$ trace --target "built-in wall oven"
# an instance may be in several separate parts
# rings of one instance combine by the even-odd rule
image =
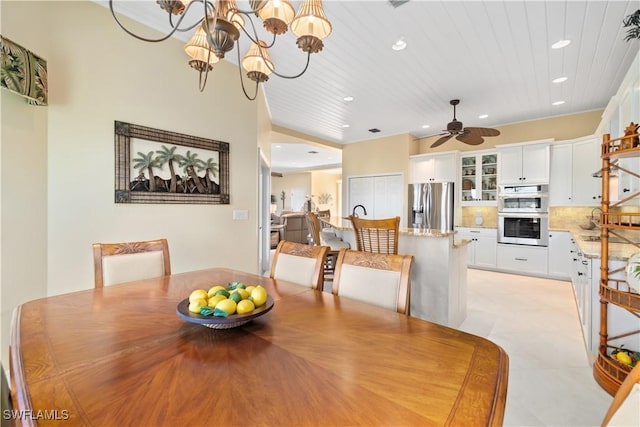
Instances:
[[[548,246],[548,186],[543,185],[535,186],[508,186],[500,187],[498,202],[498,242],[501,243],[540,246]]]

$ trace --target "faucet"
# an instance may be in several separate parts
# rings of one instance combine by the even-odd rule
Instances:
[[[355,217],[359,217],[358,216],[356,213],[356,208],[361,207],[364,213],[364,215],[368,215],[367,214],[366,208],[363,205],[359,204],[355,206],[354,207],[352,211],[352,215]]]

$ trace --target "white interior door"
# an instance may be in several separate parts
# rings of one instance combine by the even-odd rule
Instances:
[[[357,213],[359,217],[368,218],[386,218],[400,216],[402,222],[403,214],[403,199],[405,192],[403,174],[395,174],[377,175],[354,177],[348,177],[348,183],[347,192],[348,208],[347,215],[351,214],[355,206],[363,205],[368,213],[365,215],[362,209],[358,208]]]

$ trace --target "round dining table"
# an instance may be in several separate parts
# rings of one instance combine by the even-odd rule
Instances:
[[[212,268],[48,297],[28,302],[15,308],[11,330],[10,353],[13,411],[10,415],[24,425],[149,426],[501,426],[507,397],[508,357],[502,348],[487,339],[354,300],[253,274],[222,268]],[[233,282],[264,286],[275,303],[271,311],[243,325],[228,329],[214,329],[184,320],[175,309],[192,291]]]

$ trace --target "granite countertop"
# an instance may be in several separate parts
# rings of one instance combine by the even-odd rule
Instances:
[[[573,227],[569,226],[570,227],[550,228],[549,231],[561,231],[570,232],[578,247],[582,252],[586,258],[600,259],[601,255],[601,242],[585,240],[584,236],[592,236],[596,237],[600,235],[600,230],[596,228],[592,230],[583,230],[577,226]],[[640,248],[638,248],[633,245],[626,243],[610,243],[608,256],[610,260],[626,261],[634,254],[640,252]]]
[[[433,229],[424,229],[400,227],[398,232],[402,235],[406,235],[424,237],[432,237],[439,238],[453,236],[457,231],[444,231]],[[353,228],[350,219],[343,217],[333,217],[329,218],[317,218],[323,223],[339,230],[352,230]]]

